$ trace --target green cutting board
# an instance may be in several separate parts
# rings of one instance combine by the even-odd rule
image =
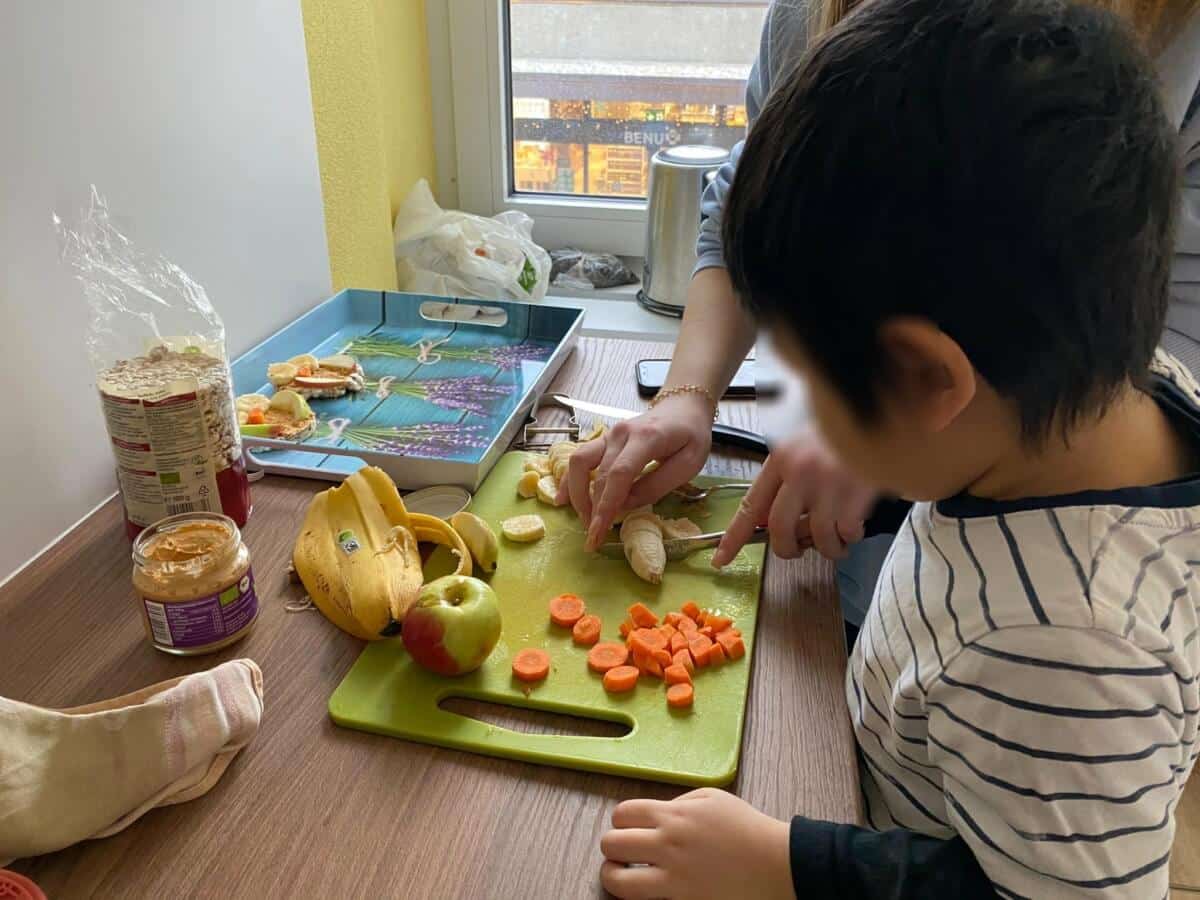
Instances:
[[[496,571],[489,579],[499,598],[503,621],[501,641],[480,671],[456,678],[439,677],[413,664],[399,639],[370,642],[329,700],[330,716],[342,726],[459,749],[531,762],[690,785],[726,785],[736,774],[744,721],[764,551],[761,545],[747,548],[719,574],[710,566],[711,550],[668,565],[662,585],[652,586],[636,578],[625,562],[583,552],[583,527],[570,508],[555,509],[515,494],[525,454],[509,453],[500,461],[478,492],[470,508],[498,531],[501,520],[522,513],[539,513],[546,522],[547,536],[535,544],[516,544],[503,539]],[[586,663],[587,648],[574,646],[569,630],[553,625],[548,618],[548,600],[563,592],[577,593],[603,622],[602,640],[620,640],[618,628],[631,604],[640,600],[661,616],[691,599],[704,608],[716,608],[735,619],[748,649],[743,659],[696,671],[694,707],[684,712],[667,707],[663,681],[644,677],[632,693],[609,695]],[[452,696],[625,723],[632,731],[621,737],[520,733],[441,709],[439,703]],[[741,495],[729,491],[687,508],[668,501],[657,508],[665,515],[690,513],[705,532],[722,530],[735,511]],[[552,658],[551,675],[531,688],[511,676],[513,654],[526,647],[545,648]]]

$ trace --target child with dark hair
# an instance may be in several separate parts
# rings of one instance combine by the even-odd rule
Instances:
[[[769,101],[745,145],[723,220],[725,256],[736,291],[809,386],[812,413],[833,454],[865,482],[914,502],[883,567],[848,667],[845,690],[861,754],[868,829],[802,819],[778,823],[724,792],[701,790],[667,803],[638,799],[619,805],[603,842],[603,884],[618,897],[1057,897],[1166,897],[1175,805],[1196,759],[1200,685],[1196,567],[1200,566],[1200,389],[1186,369],[1157,348],[1166,313],[1180,162],[1153,68],[1128,29],[1108,12],[1054,0],[871,0],[823,37]]]

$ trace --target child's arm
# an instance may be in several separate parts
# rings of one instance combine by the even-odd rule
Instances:
[[[620,804],[613,813],[614,828],[602,837],[601,847],[606,859],[601,871],[602,885],[621,900],[664,897],[697,900],[824,898],[888,898],[892,900],[937,900],[943,898],[980,900],[993,895],[991,885],[962,840],[945,841],[901,829],[883,833],[797,817],[790,825],[763,815],[743,801],[723,791],[702,788],[669,802],[634,800]]]

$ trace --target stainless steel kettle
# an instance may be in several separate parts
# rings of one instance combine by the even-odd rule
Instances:
[[[680,317],[685,307],[687,290],[696,262],[696,245],[701,219],[701,198],[710,178],[729,159],[729,152],[723,148],[697,145],[681,145],[657,151],[651,160],[647,209],[646,254],[642,289],[638,295],[639,302],[649,310]]]

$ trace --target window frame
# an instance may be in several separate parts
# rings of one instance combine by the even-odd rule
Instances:
[[[445,198],[453,180],[458,208],[487,217],[505,210],[520,210],[535,221],[535,240],[549,249],[572,246],[638,257],[644,256],[646,201],[512,193],[506,190],[512,163],[510,102],[508,89],[507,0],[428,0],[434,105],[435,142],[440,149],[454,145],[453,179],[439,172],[439,188]],[[437,93],[449,93],[454,115],[437,114]],[[448,6],[448,22],[433,7],[440,2]],[[439,43],[434,32],[443,28],[447,39]],[[452,126],[453,136],[445,134]]]

